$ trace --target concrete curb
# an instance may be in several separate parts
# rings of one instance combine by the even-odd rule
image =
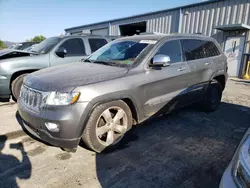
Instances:
[[[231,78],[229,79],[233,81],[240,82],[250,84],[250,80],[243,79],[235,78]]]

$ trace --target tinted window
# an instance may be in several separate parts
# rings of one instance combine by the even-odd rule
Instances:
[[[190,39],[184,39],[186,40],[181,40],[182,44],[182,48],[184,57],[186,61],[188,61],[204,58],[205,56],[203,45],[202,41],[198,40]]]
[[[180,62],[182,61],[181,56],[181,51],[180,44],[179,40],[175,40],[167,42],[158,50],[159,51],[155,54],[157,55],[158,54],[166,55],[170,57],[170,61],[171,63]]]
[[[86,55],[85,51],[85,47],[82,39],[78,38],[73,38],[75,39],[69,39],[64,42],[60,47],[64,47],[67,51],[67,56],[75,56]]]
[[[107,44],[107,41],[105,39],[91,38],[93,39],[89,39],[89,42],[92,53],[93,52],[97,50],[106,44]]]
[[[205,57],[210,57],[219,55],[220,53],[217,47],[213,42],[209,41],[203,41],[203,45],[205,50]]]

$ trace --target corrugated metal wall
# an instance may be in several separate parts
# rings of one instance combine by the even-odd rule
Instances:
[[[218,32],[214,28],[215,26],[233,24],[242,23],[246,24],[250,24],[250,0],[226,0],[224,1],[219,1],[214,3],[197,6],[192,7],[188,8],[184,8],[182,11],[183,13],[183,17],[181,25],[181,32],[186,33],[202,33],[210,36]]]
[[[96,25],[94,24],[89,26],[79,27],[71,30],[67,32],[70,32],[68,33],[75,34],[80,33],[84,30],[88,30],[99,29],[108,28],[109,26],[109,24],[107,23],[103,23],[105,24],[96,24]]]
[[[120,30],[119,26],[134,23],[145,21],[147,22],[147,26],[146,31],[149,32],[174,33],[178,32],[185,33],[201,33],[213,37],[223,46],[227,36],[231,36],[232,32],[223,32],[215,29],[216,26],[232,24],[245,24],[250,25],[250,0],[220,0],[222,1],[213,2],[204,4],[204,3],[192,6],[188,6],[187,8],[182,8],[182,15],[179,9],[174,9],[167,11],[163,11],[156,13],[154,13],[127,18],[99,24],[95,24],[88,26],[71,30],[70,33],[78,32],[84,29],[84,30],[89,29],[89,30],[98,29],[102,28],[109,27],[109,35],[120,35]],[[250,48],[248,43],[245,48],[245,52],[250,53]],[[250,41],[250,36],[249,32],[246,32],[246,41]]]
[[[109,31],[110,35],[120,35],[119,25],[123,25],[138,22],[147,21],[147,32],[154,32],[171,33],[178,32],[178,30],[183,33],[201,33],[209,36],[213,36],[219,32],[221,32],[213,28],[216,26],[222,25],[242,23],[250,25],[250,0],[223,0],[204,4],[200,4],[186,8],[182,8],[182,16],[180,19],[180,13],[179,9],[176,9],[158,13],[154,13],[128,18],[120,19],[115,21],[107,22],[100,24],[96,24],[85,26],[70,30],[69,32],[72,33],[81,31],[82,29],[86,30],[87,29],[91,30],[109,27]],[[179,26],[179,19],[180,21],[180,29]]]
[[[209,4],[205,4],[182,9],[183,17],[180,24],[180,31],[183,33],[202,33],[202,34],[214,37],[217,41],[223,45],[224,41],[226,40],[227,32],[223,32],[215,29],[216,26],[232,24],[246,24],[250,25],[250,0],[223,0],[225,1],[220,1]],[[249,52],[249,46],[247,45],[244,52]],[[246,36],[249,38],[249,34]]]
[[[170,11],[166,12],[153,14],[149,15],[126,19],[113,22],[109,23],[111,24],[110,31],[110,35],[120,35],[120,31],[119,27],[120,25],[124,25],[134,23],[146,21],[147,22],[147,26],[146,31],[148,32],[152,32],[171,33],[178,32],[179,16],[179,10],[173,10],[175,11]]]

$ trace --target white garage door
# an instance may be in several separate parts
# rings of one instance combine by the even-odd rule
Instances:
[[[103,36],[108,35],[108,28],[101,28],[103,29],[99,29],[91,30],[91,33],[95,35],[99,35]]]

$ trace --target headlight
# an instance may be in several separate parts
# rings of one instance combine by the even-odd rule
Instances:
[[[75,92],[71,93],[64,93],[56,92],[52,92],[47,96],[46,100],[46,104],[49,105],[67,105],[74,104],[79,98],[80,94],[79,92],[73,93]]]
[[[237,152],[235,158],[236,156],[233,166],[233,176],[234,176],[237,183],[241,185],[250,185],[250,136],[248,136],[240,146]]]

